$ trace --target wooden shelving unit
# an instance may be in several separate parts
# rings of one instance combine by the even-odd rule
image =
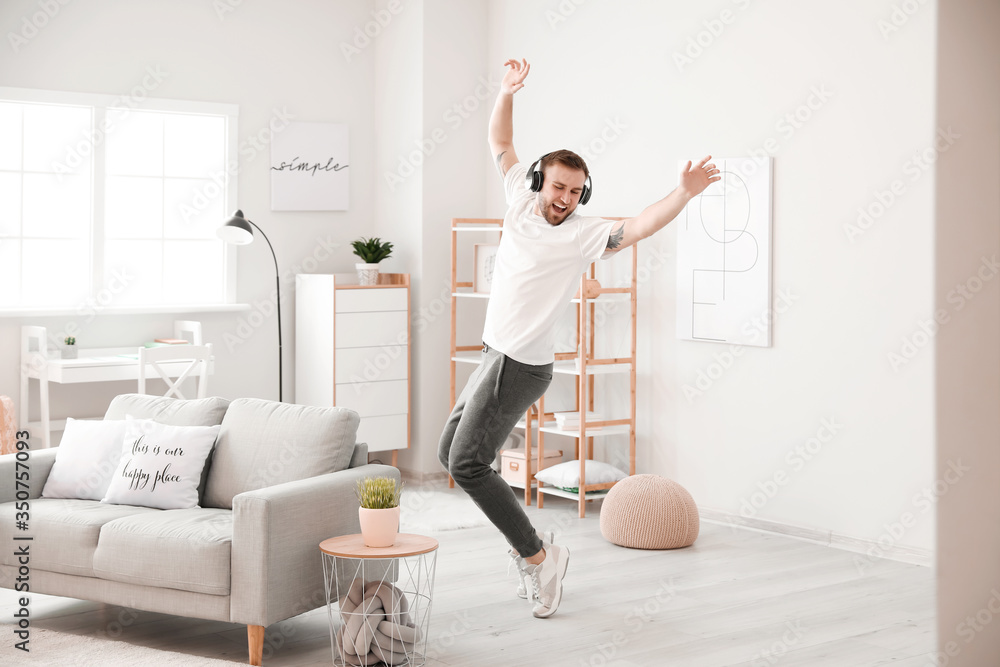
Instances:
[[[576,354],[556,354],[554,373],[563,372],[577,376],[575,409],[580,415],[579,428],[573,431],[559,429],[555,424],[554,413],[545,411],[545,395],[538,400],[538,461],[544,459],[546,434],[574,438],[576,442],[576,457],[580,465],[580,489],[575,493],[538,483],[538,507],[543,508],[546,494],[578,500],[579,517],[585,517],[586,501],[603,497],[615,483],[586,484],[585,461],[593,458],[594,438],[628,434],[629,440],[629,475],[635,475],[636,375],[637,247],[633,245],[629,250],[631,254],[631,276],[628,287],[603,288],[596,278],[596,265],[592,264],[581,277],[577,297],[572,300],[576,307]],[[599,358],[595,356],[596,340],[595,312],[599,299],[628,298],[630,305],[630,357]],[[625,418],[587,421],[587,412],[595,410],[595,376],[607,373],[627,373],[629,377],[629,416]]]
[[[450,395],[450,407],[454,407],[457,400],[456,379],[458,363],[479,364],[483,346],[481,341],[475,345],[459,345],[457,341],[458,304],[461,299],[488,299],[489,295],[472,292],[473,281],[458,281],[458,245],[459,233],[468,232],[488,233],[498,244],[502,233],[502,219],[477,219],[457,218],[451,220],[451,282]],[[527,504],[530,504],[530,482],[526,491]],[[449,488],[454,488],[454,481],[449,474]],[[530,474],[530,466],[526,465],[528,471]],[[526,455],[526,462],[530,460]]]
[[[526,465],[524,484],[511,483],[517,488],[524,488],[525,505],[531,505],[531,489],[538,490],[538,506],[543,507],[545,494],[578,499],[580,518],[585,516],[586,502],[604,496],[613,484],[586,484],[585,461],[593,458],[594,438],[628,434],[629,440],[629,476],[635,473],[637,256],[635,244],[629,250],[631,254],[631,279],[628,287],[604,288],[596,278],[596,266],[592,264],[581,276],[579,293],[572,301],[576,307],[576,331],[577,353],[557,353],[552,373],[577,376],[575,391],[575,410],[582,413],[578,430],[569,431],[558,429],[553,412],[546,412],[544,395],[528,412],[518,426],[525,429],[525,461],[531,460],[533,431],[538,433],[537,466],[542,466],[546,436],[570,437],[576,440],[575,458],[580,462],[580,486],[577,494],[541,484],[531,473],[531,466]],[[479,364],[482,345],[459,345],[457,339],[458,308],[460,300],[467,298],[483,298],[489,295],[471,293],[472,282],[458,280],[458,233],[472,231],[501,233],[503,219],[457,219],[452,220],[451,289],[451,406],[455,405],[457,363]],[[594,353],[596,342],[595,316],[597,303],[607,299],[628,299],[630,303],[630,357],[597,358]],[[612,374],[629,374],[629,414],[627,418],[586,421],[587,411],[595,411],[595,375]]]

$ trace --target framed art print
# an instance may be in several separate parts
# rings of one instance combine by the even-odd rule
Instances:
[[[348,126],[344,124],[317,122],[290,122],[283,130],[273,135],[270,154],[271,194],[271,211],[340,211],[349,209],[349,145]]]
[[[493,275],[497,252],[499,248],[499,244],[475,244],[474,249],[474,260],[475,270],[473,284],[473,293],[490,294]]]

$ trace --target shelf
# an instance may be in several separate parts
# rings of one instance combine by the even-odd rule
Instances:
[[[518,481],[504,480],[510,486],[515,488],[524,489],[526,485],[522,482]],[[537,486],[537,481],[532,480],[531,488],[536,490]]]
[[[579,500],[579,493],[566,491],[552,486],[543,486],[538,493],[563,497],[573,500]],[[591,491],[584,494],[584,499],[602,499],[607,496],[608,490],[599,490],[597,491]]]
[[[611,364],[588,365],[587,371],[587,375],[598,375],[620,373],[628,373],[631,369],[631,364],[627,363]],[[553,373],[573,375],[579,376],[582,373],[577,369],[575,360],[556,361],[553,367]]]
[[[590,366],[587,369],[587,375],[597,375],[623,373],[628,373],[631,369],[631,364],[627,363],[620,364],[605,364]],[[575,361],[556,361],[553,366],[553,373],[578,376],[581,374],[576,368]],[[477,351],[460,352],[450,358],[453,361],[464,363],[479,364],[481,360],[481,352]]]
[[[596,437],[610,435],[629,435],[629,425],[615,425],[602,427],[598,429],[588,429],[587,434],[588,437]],[[532,428],[535,431],[541,430],[547,433],[569,437],[579,437],[579,430],[563,430],[553,426],[547,426],[539,429],[537,419],[533,419]],[[515,424],[515,428],[526,429],[526,420],[522,419]],[[537,451],[537,445],[532,448]]]
[[[615,435],[628,435],[631,428],[627,425],[615,425],[613,426],[605,426],[598,429],[588,429],[586,432],[586,437],[597,437]],[[563,430],[553,426],[546,426],[535,429],[551,434],[560,435],[568,437],[579,437],[579,430]]]
[[[452,361],[464,363],[479,364],[481,360],[481,352],[477,351],[472,352],[459,352],[454,356],[450,357]]]
[[[601,294],[594,298],[587,299],[588,303],[591,303],[612,300],[629,301],[631,297],[631,293],[611,293],[607,294]],[[578,304],[582,301],[580,298],[575,298],[570,300],[571,303]]]
[[[601,294],[594,298],[588,299],[588,303],[597,303],[605,301],[629,301],[631,297],[631,293],[612,293],[608,294]],[[453,292],[451,296],[456,297],[489,298],[491,294],[487,293],[463,292]],[[570,303],[578,304],[583,301],[579,298],[570,299]]]
[[[451,227],[452,231],[495,231],[499,232],[502,231],[502,226],[490,224],[467,224],[469,225],[455,226]]]

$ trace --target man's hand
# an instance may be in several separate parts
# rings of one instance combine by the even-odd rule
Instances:
[[[530,70],[530,66],[524,58],[520,63],[515,59],[510,59],[503,64],[511,68],[506,72],[501,84],[501,94],[511,95],[524,87],[524,81]]]
[[[702,192],[712,183],[720,180],[719,171],[714,164],[705,164],[711,159],[710,155],[702,159],[692,169],[692,162],[688,161],[685,167],[681,170],[679,188],[689,199],[698,195]]]
[[[501,83],[501,89],[499,93],[489,122],[488,139],[492,156],[496,164],[501,177],[505,176],[510,167],[518,162],[513,146],[512,105],[513,94],[524,87],[524,81],[528,74],[530,67],[526,60],[519,61],[512,59],[503,64],[510,68],[505,74]]]

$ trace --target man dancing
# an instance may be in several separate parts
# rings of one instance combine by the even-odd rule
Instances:
[[[680,184],[669,195],[644,209],[638,216],[619,221],[577,215],[576,208],[590,199],[592,186],[587,165],[576,153],[561,149],[543,155],[528,168],[520,163],[513,147],[512,96],[523,87],[531,66],[525,61],[510,60],[490,119],[488,141],[505,189],[508,208],[503,221],[503,234],[496,257],[483,334],[483,357],[460,395],[446,423],[439,444],[438,458],[454,479],[506,538],[524,580],[530,582],[534,617],[550,617],[559,606],[570,554],[568,547],[545,540],[535,531],[510,486],[490,466],[519,419],[544,394],[552,379],[556,325],[577,286],[580,275],[597,259],[606,258],[665,227],[689,201],[720,177],[709,155],[692,167],[690,160],[680,174]]]

